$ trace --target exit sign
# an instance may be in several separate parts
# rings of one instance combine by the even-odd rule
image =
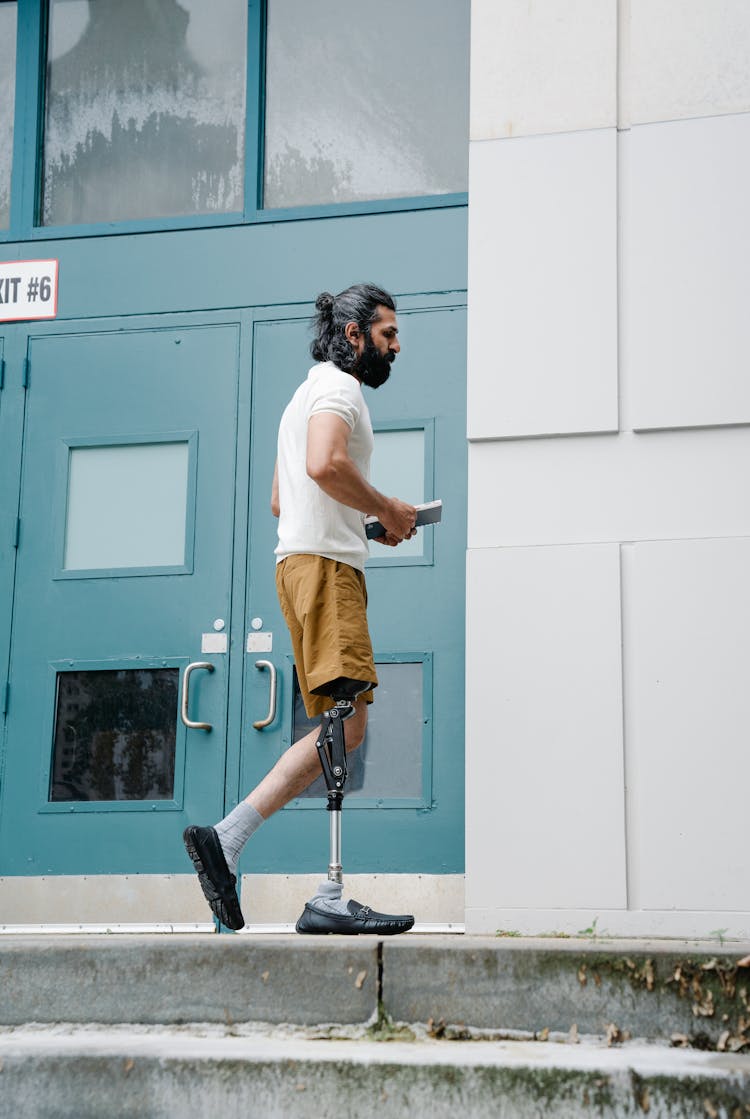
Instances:
[[[46,319],[56,318],[57,313],[58,259],[29,261],[0,262],[0,322]]]

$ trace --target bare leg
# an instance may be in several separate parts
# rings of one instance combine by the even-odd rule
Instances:
[[[245,800],[266,820],[310,785],[321,772],[320,762],[316,746],[320,729],[316,729],[293,744],[281,757],[275,765]],[[343,723],[347,753],[359,746],[363,740],[367,721],[367,704],[362,698],[354,701],[355,712]]]

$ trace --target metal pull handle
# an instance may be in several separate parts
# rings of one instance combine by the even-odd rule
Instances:
[[[270,685],[269,708],[268,714],[265,719],[259,720],[253,723],[254,728],[260,730],[270,725],[274,721],[276,714],[277,680],[277,675],[275,666],[269,661],[265,660],[259,660],[255,662],[256,669],[268,669],[270,674]]]
[[[182,689],[181,706],[180,712],[182,721],[186,727],[193,729],[199,729],[207,731],[212,731],[212,725],[208,723],[193,721],[188,717],[189,689],[189,682],[192,672],[196,670],[205,670],[209,672],[213,672],[215,668],[214,664],[207,662],[194,662],[187,665],[184,672]]]

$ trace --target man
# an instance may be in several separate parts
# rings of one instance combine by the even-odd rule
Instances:
[[[286,408],[280,425],[271,503],[272,513],[279,518],[276,581],[282,611],[289,627],[300,688],[308,716],[323,715],[345,691],[353,708],[343,727],[347,752],[361,745],[377,680],[366,616],[365,564],[368,554],[363,515],[374,514],[386,532],[378,542],[393,547],[415,534],[415,506],[380,493],[367,481],[374,437],[362,385],[375,389],[386,382],[400,348],[394,299],[373,284],[357,284],[334,296],[324,292],[317,298],[311,354],[317,362]],[[210,908],[223,924],[237,930],[245,925],[236,891],[236,870],[240,852],[251,835],[271,815],[304,790],[320,773],[317,729],[293,744],[249,796],[213,828],[187,827],[183,837]],[[296,927],[300,933],[398,933],[412,927],[413,917],[378,914],[356,902],[343,900],[341,883],[327,880],[308,903]]]

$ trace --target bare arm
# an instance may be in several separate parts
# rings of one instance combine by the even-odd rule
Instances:
[[[416,511],[413,505],[383,495],[368,483],[348,453],[350,428],[342,418],[332,413],[318,413],[310,418],[308,425],[307,454],[306,465],[308,474],[320,487],[329,496],[347,506],[376,516],[386,529],[385,542],[394,544],[411,536],[414,530]]]
[[[273,516],[278,518],[280,514],[279,493],[278,468],[278,460],[275,465],[272,487],[271,502],[271,509]]]

